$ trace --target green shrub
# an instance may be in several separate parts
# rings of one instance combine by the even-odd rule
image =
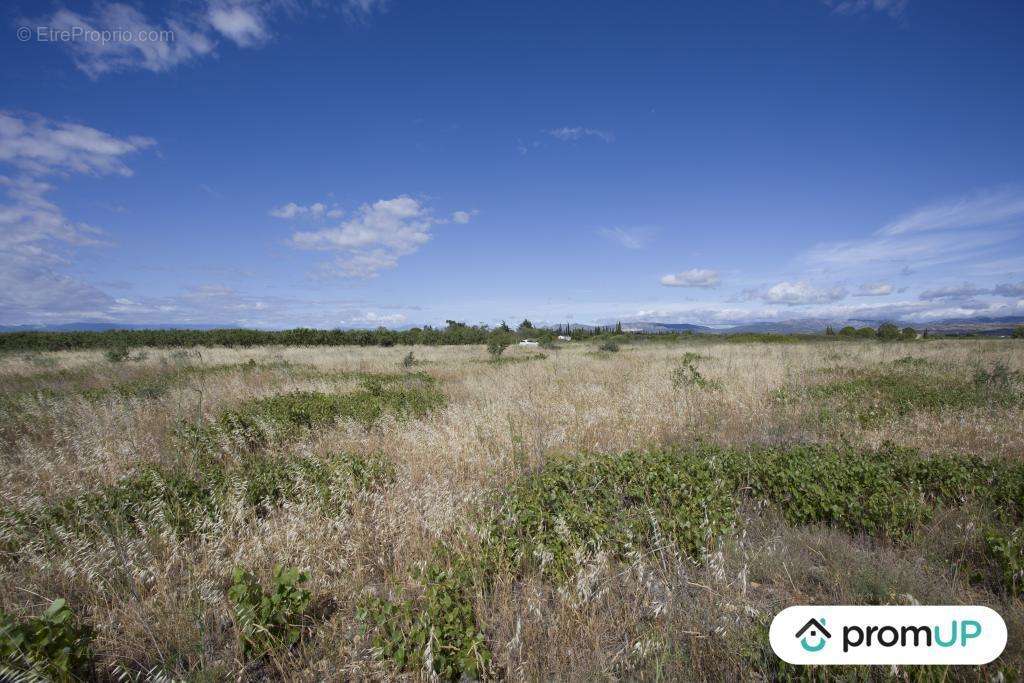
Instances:
[[[41,616],[20,622],[0,611],[0,680],[43,680],[66,681],[91,679],[93,671],[92,632],[90,628],[77,622],[63,599],[56,599]]]
[[[493,330],[488,336],[486,341],[488,352],[495,361],[500,357],[507,347],[514,343],[516,338],[512,333],[500,328]]]
[[[887,341],[893,341],[901,338],[901,330],[895,324],[886,322],[881,324],[877,330],[876,334],[878,338]]]
[[[128,360],[129,356],[129,348],[126,346],[118,346],[107,349],[104,353],[104,356],[107,361],[111,363],[119,363]]]
[[[392,661],[399,669],[415,673],[427,668],[442,680],[478,679],[488,672],[492,656],[476,618],[474,602],[478,584],[473,567],[463,560],[450,557],[447,553],[436,552],[437,557],[424,568],[413,572],[413,576],[423,587],[423,594],[416,599],[393,601],[378,597],[370,597],[362,600],[356,616],[370,636],[374,654],[379,658]]]
[[[222,413],[211,429],[215,432],[231,435],[244,446],[253,449],[275,440],[279,441],[294,438],[306,429],[329,426],[341,418],[351,418],[369,427],[386,414],[397,418],[422,417],[432,410],[446,404],[446,398],[436,387],[433,379],[422,373],[410,373],[399,377],[372,375],[364,377],[362,389],[346,394],[328,394],[316,392],[300,391],[252,400],[235,409]]]
[[[850,450],[808,446],[748,453],[724,453],[722,463],[725,473],[750,495],[770,501],[778,506],[791,524],[826,523],[851,531],[897,539],[903,538],[929,517],[930,509],[925,503],[921,486],[914,480],[900,480],[892,460]]]
[[[569,580],[584,561],[603,551],[619,559],[668,545],[684,556],[698,557],[711,548],[721,534],[731,527],[735,518],[733,488],[716,474],[706,457],[653,451],[612,456],[583,456],[555,459],[537,472],[514,482],[484,523],[483,562],[494,571],[519,572],[525,563],[536,564],[545,575],[560,580]]]
[[[271,652],[289,648],[298,643],[303,633],[303,617],[309,605],[311,596],[309,591],[300,586],[309,580],[308,573],[294,567],[275,566],[273,570],[272,585],[269,591],[265,591],[254,576],[240,567],[235,568],[227,596],[234,606],[234,614],[243,653],[248,658],[257,659]]]
[[[403,359],[403,367],[408,369],[414,367],[417,363],[417,362],[414,356],[414,352],[410,351]]]
[[[50,503],[37,503],[18,510],[0,512],[0,538],[14,547],[24,543],[40,543],[64,549],[70,537],[89,539],[141,533],[169,534],[180,539],[215,533],[227,515],[242,514],[264,515],[287,504],[316,505],[325,516],[335,517],[347,510],[353,496],[362,492],[380,492],[394,480],[394,466],[382,457],[340,455],[326,458],[292,457],[251,454],[236,461],[220,458],[201,458],[191,466],[180,465],[170,468],[148,467],[102,489]]]
[[[610,340],[604,342],[599,346],[599,350],[601,351],[614,353],[620,350],[619,344],[617,342]]]
[[[720,383],[706,379],[697,369],[695,365],[692,361],[687,361],[684,356],[684,361],[680,366],[673,369],[671,374],[673,387],[677,389],[686,386],[690,386],[702,389],[715,389],[720,388]]]
[[[1024,594],[1024,527],[1018,526],[1008,530],[990,529],[985,532],[985,544],[989,555],[995,562],[999,570],[1002,586],[1011,595],[1019,595]]]
[[[1021,403],[1021,393],[1016,387],[1016,373],[1004,372],[1005,367],[998,364],[991,370],[980,370],[970,379],[932,367],[926,360],[906,361],[901,359],[881,369],[847,371],[834,380],[809,388],[811,399],[823,399],[855,417],[864,428],[875,427],[887,419],[906,415],[914,411],[961,410],[989,406],[1012,407]]]

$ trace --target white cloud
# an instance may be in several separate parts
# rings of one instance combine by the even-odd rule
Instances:
[[[402,195],[395,198],[362,205],[352,218],[335,227],[321,230],[295,232],[291,239],[292,246],[303,249],[338,252],[334,270],[351,277],[373,277],[382,270],[396,267],[399,258],[412,254],[430,240],[432,227],[442,221],[434,218],[431,210],[412,197]]]
[[[265,41],[269,36],[263,19],[255,8],[240,5],[218,2],[210,5],[207,16],[210,24],[221,34],[231,40],[240,47],[249,47]]]
[[[721,280],[718,271],[710,269],[698,269],[694,268],[677,274],[669,274],[662,277],[660,281],[663,286],[682,287],[708,288],[717,286]]]
[[[901,16],[910,0],[823,0],[824,4],[832,8],[834,12],[841,14],[857,14],[871,11],[885,13],[895,18]]]
[[[885,226],[878,234],[890,236],[925,231],[995,227],[1024,218],[1024,191],[1018,188],[1004,188],[977,193],[948,202],[929,205],[916,210]]]
[[[586,137],[594,137],[609,143],[614,142],[615,138],[613,132],[602,130],[583,127],[562,127],[544,131],[550,136],[562,141],[574,141],[582,139]]]
[[[326,218],[335,219],[342,217],[344,215],[344,211],[336,205],[328,206],[326,203],[318,202],[308,205],[300,205],[294,202],[290,202],[270,210],[269,214],[274,217],[289,220],[301,217],[319,220]]]
[[[56,122],[37,116],[20,116],[0,111],[0,163],[6,162],[31,175],[40,175],[56,171],[65,171],[100,175],[113,173],[129,177],[133,172],[124,164],[123,157],[155,145],[152,139],[139,136],[119,138],[80,124]]]
[[[922,291],[919,296],[920,299],[929,301],[940,300],[947,300],[968,299],[975,296],[989,293],[989,290],[977,286],[968,282],[961,283],[963,284],[935,288]]]
[[[26,21],[26,25],[44,27],[56,30],[105,33],[115,39],[96,40],[79,37],[73,41],[59,41],[71,53],[75,66],[92,78],[118,72],[140,69],[158,73],[215,53],[218,47],[217,36],[226,38],[239,47],[250,48],[265,44],[271,38],[270,23],[281,16],[293,17],[308,11],[330,9],[330,5],[319,0],[212,0],[178,4],[179,9],[174,15],[156,19],[150,18],[129,4],[96,0],[90,12],[78,12],[63,8],[46,17]],[[339,7],[348,18],[362,21],[386,5],[382,0],[345,0]]]
[[[197,26],[193,21],[169,19],[160,23],[151,22],[138,10],[128,5],[119,3],[96,3],[96,13],[89,15],[79,14],[67,9],[61,9],[48,18],[35,21],[39,25],[67,31],[78,30],[91,32],[118,31],[119,40],[85,40],[63,41],[62,45],[71,51],[74,64],[89,76],[95,78],[108,73],[134,69],[142,69],[154,72],[163,72],[180,64],[213,52],[216,45],[202,26]]]
[[[769,303],[788,305],[800,305],[830,303],[843,299],[847,296],[846,290],[840,286],[828,288],[819,288],[802,281],[794,282],[782,281],[762,291],[748,292],[748,298],[757,298]]]
[[[1006,297],[1024,297],[1024,280],[1015,284],[1009,283],[997,285],[992,291],[993,294]]]
[[[37,116],[20,117],[0,111],[0,163],[15,170],[17,176],[0,175],[0,188],[7,200],[0,204],[0,319],[19,320],[54,314],[83,315],[111,304],[112,300],[97,288],[60,272],[59,268],[68,263],[76,248],[101,243],[102,230],[88,224],[69,220],[58,206],[46,197],[54,188],[44,176],[71,173],[131,176],[131,170],[124,164],[124,157],[154,145],[151,139],[139,137],[118,138],[84,125],[53,122]]]
[[[472,211],[456,211],[452,213],[452,222],[459,224],[467,224],[478,212],[474,210]]]
[[[859,289],[853,296],[863,297],[884,296],[892,294],[894,290],[893,284],[881,282],[879,283],[868,283],[861,285]]]
[[[655,232],[651,228],[637,227],[633,228],[604,228],[598,231],[601,236],[625,248],[633,250],[638,250],[643,248],[650,242]]]

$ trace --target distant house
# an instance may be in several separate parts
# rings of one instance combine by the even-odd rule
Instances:
[[[537,347],[540,345],[537,341],[525,339],[518,343],[518,346],[523,347]]]
[[[558,335],[557,339],[560,341],[570,341],[572,340],[571,336],[565,335]]]

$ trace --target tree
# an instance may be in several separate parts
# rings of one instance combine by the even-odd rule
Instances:
[[[622,327],[621,322],[617,322],[614,330],[615,334],[622,334]]]
[[[865,326],[856,330],[856,336],[863,338],[875,338],[877,333],[875,329],[867,326]]]
[[[876,333],[878,338],[887,341],[899,339],[901,335],[900,329],[894,323],[885,322],[880,325]]]
[[[843,326],[839,332],[839,336],[847,337],[856,335],[857,331],[853,326]]]
[[[529,334],[535,329],[532,323],[529,319],[524,319],[519,325],[517,329],[520,334]]]
[[[914,328],[910,327],[906,327],[902,329],[901,335],[903,340],[915,340],[917,337],[917,332]]]
[[[1012,338],[1020,339],[1024,339],[1024,325],[1020,325],[1022,326],[1017,326],[1014,330],[1012,334]]]
[[[498,329],[490,333],[487,340],[487,345],[488,351],[491,355],[493,360],[497,360],[501,356],[505,349],[513,343],[515,339],[511,333]]]
[[[828,325],[825,330],[825,335],[828,336],[835,336],[835,331],[831,325]]]

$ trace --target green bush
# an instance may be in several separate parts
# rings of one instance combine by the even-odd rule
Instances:
[[[410,373],[398,377],[376,375],[364,377],[362,389],[346,394],[331,394],[303,391],[282,394],[250,401],[235,409],[222,413],[206,436],[213,438],[218,433],[231,435],[242,444],[251,449],[267,444],[273,439],[278,441],[292,439],[306,429],[329,426],[341,418],[352,418],[368,427],[385,415],[392,415],[397,418],[422,417],[432,410],[446,404],[446,398],[436,387],[433,379],[422,373]]]
[[[317,506],[324,515],[335,517],[347,510],[353,496],[363,492],[380,492],[394,480],[394,466],[382,457],[341,455],[324,458],[251,454],[235,461],[223,458],[199,458],[195,463],[168,468],[146,467],[114,484],[95,491],[49,503],[35,503],[20,509],[0,512],[0,539],[14,547],[26,543],[41,543],[60,549],[65,547],[70,537],[89,539],[139,533],[169,534],[180,539],[215,533],[227,515],[248,514],[260,516],[288,504]]]
[[[617,342],[610,340],[604,342],[599,346],[599,350],[601,351],[614,353],[620,350],[619,344]]]
[[[886,322],[881,324],[878,328],[876,334],[878,338],[887,341],[893,341],[901,338],[901,330],[895,324]]]
[[[720,383],[707,379],[697,370],[696,366],[692,360],[686,360],[689,356],[698,354],[687,354],[684,358],[683,363],[679,366],[673,369],[671,374],[673,387],[677,389],[686,386],[690,386],[702,389],[716,389],[720,388]]]
[[[92,632],[90,628],[78,623],[63,599],[56,599],[41,616],[20,622],[0,611],[0,680],[42,680],[67,681],[91,679],[93,673]]]
[[[934,411],[945,409],[961,410],[989,406],[1012,407],[1021,403],[1021,393],[1016,387],[1016,374],[1004,372],[998,364],[991,370],[980,370],[970,379],[934,368],[926,361],[906,361],[901,359],[883,368],[845,372],[836,379],[810,388],[809,393],[812,399],[824,399],[856,418],[864,428],[873,427],[892,417],[903,416],[917,410]]]
[[[514,483],[484,523],[483,562],[493,571],[519,572],[524,564],[536,564],[545,575],[563,581],[573,577],[581,563],[603,551],[619,559],[667,545],[687,557],[700,557],[735,521],[733,488],[717,475],[706,457],[655,451],[612,456],[583,456],[555,459],[537,472]]]
[[[861,532],[894,539],[902,539],[931,515],[919,483],[910,479],[900,480],[893,460],[878,457],[873,453],[860,453],[850,450],[808,446],[748,453],[724,453],[723,461],[724,472],[751,496],[774,502],[791,524],[826,523],[853,532]]]
[[[234,614],[243,653],[248,658],[257,659],[271,652],[292,647],[299,642],[303,632],[303,617],[310,603],[311,593],[300,586],[309,580],[308,573],[294,567],[275,566],[273,570],[272,585],[269,591],[265,591],[254,576],[240,567],[235,568],[228,597],[234,606]]]
[[[129,348],[126,346],[118,346],[107,349],[104,353],[104,356],[107,361],[113,363],[119,363],[128,360],[129,356]]]
[[[487,674],[492,656],[476,618],[474,603],[478,583],[473,568],[465,561],[438,551],[437,557],[424,568],[412,573],[424,589],[419,598],[395,602],[381,597],[370,597],[362,600],[356,615],[370,637],[376,657],[392,661],[399,669],[414,673],[423,671],[428,665],[433,674],[443,680],[478,679]]]
[[[991,529],[987,530],[985,534],[986,548],[990,557],[994,560],[999,570],[1003,588],[1010,594],[1015,596],[1024,594],[1024,527],[1018,526],[1009,530]]]
[[[488,351],[493,360],[497,360],[508,347],[515,342],[515,336],[511,333],[501,328],[497,328],[488,335],[486,342]]]

